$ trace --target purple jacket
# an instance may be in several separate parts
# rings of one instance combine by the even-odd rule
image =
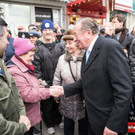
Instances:
[[[15,80],[18,87],[20,91],[21,96],[24,102],[26,109],[26,114],[27,116],[30,120],[32,126],[33,126],[41,121],[40,106],[40,100],[42,100],[46,99],[50,97],[49,89],[45,88],[40,88],[39,82],[35,75],[29,72],[29,69],[21,62],[14,56],[13,56],[11,60],[14,64],[10,65],[7,66],[9,70],[9,71]]]

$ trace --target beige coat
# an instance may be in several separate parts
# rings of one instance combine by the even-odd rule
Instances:
[[[68,53],[67,52],[59,58],[59,59],[55,73],[53,83],[53,85],[65,85],[69,84],[74,83],[74,80],[71,74],[69,66],[69,60],[71,64],[71,68],[74,76],[76,80],[79,80],[80,78],[80,73],[82,60],[84,53],[84,52],[82,49],[76,60],[73,60],[73,57]],[[59,109],[61,114],[66,117],[74,120],[75,121],[81,119],[85,117],[85,110],[83,106],[83,100],[80,95],[81,94],[76,94],[76,95],[65,98],[64,96],[61,96],[60,100],[60,104]]]

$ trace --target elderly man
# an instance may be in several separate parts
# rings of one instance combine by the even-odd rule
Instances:
[[[30,129],[31,125],[29,120],[26,116],[25,112],[25,108],[22,100],[19,93],[18,88],[17,88],[14,80],[7,70],[6,66],[4,64],[2,59],[0,58],[0,131],[0,135],[22,135],[27,131]],[[0,57],[1,57],[2,57],[6,47],[8,45],[8,41],[7,39],[8,35],[7,28],[7,24],[1,17],[0,19]]]
[[[75,34],[75,38],[74,40],[78,43],[80,48],[87,49],[82,62],[81,76],[81,80],[77,81],[76,83],[64,86],[64,90],[65,96],[69,96],[79,92],[83,92],[84,97],[86,106],[86,113],[88,118],[87,123],[89,131],[89,135],[123,135],[127,132],[128,114],[129,108],[132,92],[132,85],[129,65],[128,63],[128,59],[125,54],[120,44],[116,41],[111,39],[105,38],[101,35],[98,35],[99,32],[98,27],[94,20],[87,18],[83,18],[76,22],[74,30]],[[63,90],[62,86],[53,86],[52,89],[59,89]]]

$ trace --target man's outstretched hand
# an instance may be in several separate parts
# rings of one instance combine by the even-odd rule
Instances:
[[[50,90],[50,95],[54,97],[58,97],[62,95],[64,95],[64,90],[62,86],[52,86],[48,89]]]

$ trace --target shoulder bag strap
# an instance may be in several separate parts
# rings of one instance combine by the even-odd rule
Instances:
[[[73,74],[71,67],[70,61],[68,62],[69,64],[69,66],[72,77],[76,83],[76,80]]]

